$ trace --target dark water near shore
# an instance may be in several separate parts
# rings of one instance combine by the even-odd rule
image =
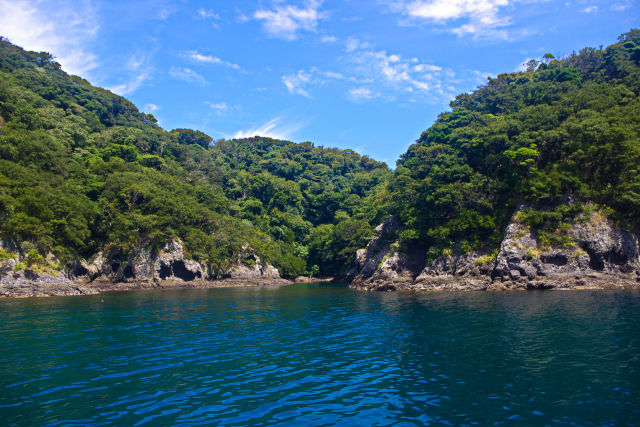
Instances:
[[[339,286],[299,285],[273,289],[227,289],[135,292],[94,296],[0,301],[0,425],[168,425],[172,424],[265,425],[342,425],[503,424],[640,425],[640,292],[608,291],[404,294],[398,293],[358,293]]]

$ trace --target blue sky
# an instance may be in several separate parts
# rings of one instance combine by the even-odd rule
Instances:
[[[456,94],[473,90],[490,76],[519,69],[526,60],[551,53],[559,57],[588,46],[611,45],[621,33],[640,26],[640,0],[296,0],[189,1],[183,0],[80,0],[74,1],[0,0],[0,34],[26,49],[50,51],[66,70],[132,100],[142,111],[154,114],[165,129],[184,127],[202,130],[215,139],[261,135],[331,147],[348,148],[393,165],[400,154],[443,112]]]

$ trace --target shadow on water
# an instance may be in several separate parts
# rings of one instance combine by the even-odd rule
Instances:
[[[394,425],[499,423],[544,424],[634,424],[640,417],[640,333],[640,293],[614,291],[420,294],[354,292],[342,284],[318,283],[274,288],[247,288],[118,293],[93,296],[0,301],[0,411],[4,423],[22,425],[79,423],[144,424],[329,424]]]

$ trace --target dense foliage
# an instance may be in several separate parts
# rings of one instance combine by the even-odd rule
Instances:
[[[64,72],[48,53],[26,52],[0,39],[0,237],[23,247],[23,251],[53,252],[60,260],[91,256],[101,249],[112,246],[125,254],[135,245],[143,241],[159,246],[172,238],[182,238],[190,256],[221,272],[228,268],[234,255],[247,243],[265,260],[277,266],[285,275],[303,274],[317,264],[324,275],[343,272],[352,261],[354,250],[366,244],[375,223],[383,216],[373,190],[387,182],[390,172],[385,165],[348,150],[344,151],[263,138],[213,142],[205,133],[187,129],[161,130],[154,117],[140,112],[131,102]]]
[[[534,207],[530,218],[562,216],[562,213],[540,213],[568,198],[581,202],[592,201],[600,206],[625,228],[636,229],[640,223],[640,31],[634,30],[619,37],[619,42],[604,49],[587,48],[558,61],[548,54],[541,60],[528,62],[526,71],[499,75],[472,93],[459,95],[451,104],[452,110],[443,114],[400,159],[389,189],[393,203],[392,210],[399,215],[405,226],[402,237],[422,243],[432,258],[451,251],[464,251],[495,248],[509,219],[517,205],[524,203]],[[538,220],[539,224],[558,222]]]
[[[365,246],[375,225],[389,212],[397,214],[403,224],[400,238],[422,245],[431,259],[447,253],[496,248],[505,226],[518,204],[526,203],[529,207],[521,219],[546,230],[540,234],[550,245],[563,243],[548,230],[562,229],[567,219],[595,206],[625,228],[637,230],[640,218],[640,31],[635,30],[621,36],[618,43],[604,49],[587,48],[558,61],[550,55],[527,64],[527,71],[499,75],[472,93],[459,95],[439,118],[399,160],[393,175],[385,165],[349,150],[329,149],[260,137],[214,141],[202,132],[186,129],[162,130],[152,115],[139,112],[133,104],[78,77],[66,75],[48,53],[27,52],[0,39],[0,237],[20,245],[34,259],[51,251],[61,260],[91,256],[102,248],[117,248],[124,254],[143,241],[158,246],[175,237],[184,240],[188,255],[223,272],[246,242],[287,276],[305,273],[340,274],[351,266],[356,249]],[[578,200],[568,207],[562,200]]]

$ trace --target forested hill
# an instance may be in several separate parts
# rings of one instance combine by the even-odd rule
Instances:
[[[352,266],[356,250],[366,245],[375,225],[391,212],[401,220],[400,237],[423,248],[430,260],[446,254],[496,250],[509,219],[518,205],[528,206],[521,219],[535,228],[542,247],[560,246],[569,219],[594,207],[627,230],[638,231],[640,220],[640,31],[633,30],[605,49],[588,48],[558,60],[547,54],[542,61],[531,61],[526,71],[500,75],[470,94],[462,94],[399,160],[394,173],[385,165],[349,150],[338,150],[259,137],[214,141],[202,132],[186,129],[162,130],[152,115],[139,112],[131,102],[65,73],[48,53],[27,52],[0,39],[0,237],[34,259],[52,252],[61,261],[91,257],[104,248],[119,251],[123,257],[143,241],[159,247],[174,237],[183,240],[188,256],[208,266],[212,272],[225,271],[247,242],[263,260],[274,265],[285,275],[297,275],[320,268],[321,274],[340,274]]]
[[[228,268],[233,257],[247,242],[262,259],[276,266],[283,275],[300,275],[318,265],[322,274],[341,273],[352,261],[355,250],[364,245],[383,215],[383,205],[376,200],[377,188],[386,184],[391,174],[387,166],[349,150],[326,149],[309,143],[297,144],[260,137],[216,142],[202,132],[179,128],[168,133],[158,126],[153,115],[141,113],[131,102],[63,72],[50,54],[25,51],[3,39],[0,43],[0,239],[11,243],[34,259],[51,252],[62,262],[77,258],[88,258],[104,248],[118,249],[124,256],[142,240],[158,247],[174,237],[184,241],[187,256],[206,264],[215,272]]]
[[[540,61],[529,61],[526,71],[499,75],[472,93],[459,95],[451,104],[451,111],[443,114],[400,159],[389,188],[392,211],[399,216],[404,227],[401,236],[407,241],[417,242],[428,251],[428,258],[433,259],[443,255],[498,248],[507,222],[517,206],[524,203],[528,208],[521,219],[540,230],[538,237],[543,248],[562,245],[562,235],[568,220],[587,209],[598,208],[625,229],[637,232],[640,219],[640,31],[634,30],[621,36],[619,42],[604,49],[586,48],[559,61],[548,54]],[[573,200],[577,203],[560,203]]]

